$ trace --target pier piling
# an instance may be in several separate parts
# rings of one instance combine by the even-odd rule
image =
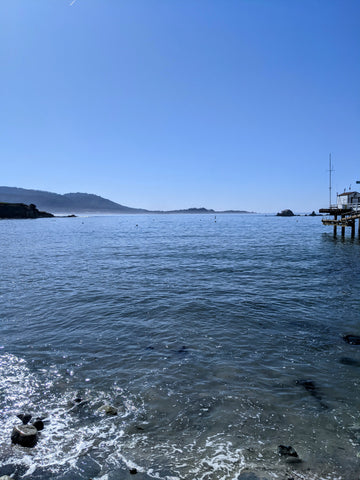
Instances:
[[[341,208],[331,207],[329,208],[318,209],[320,213],[325,213],[333,216],[333,219],[323,218],[321,222],[325,225],[329,225],[333,226],[333,234],[335,238],[337,235],[337,226],[341,227],[341,237],[344,238],[345,236],[346,227],[351,227],[351,238],[355,237],[355,233],[356,220],[358,220],[358,235],[360,240],[360,211],[352,208]]]

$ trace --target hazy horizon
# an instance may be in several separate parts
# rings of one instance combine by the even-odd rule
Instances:
[[[288,208],[298,212],[312,211],[328,205],[329,152],[333,160],[333,196],[359,181],[360,71],[358,56],[360,44],[360,5],[359,1],[321,0],[228,1],[202,0],[194,2],[156,0],[86,0],[49,2],[34,0],[13,0],[0,5],[2,75],[0,81],[3,98],[0,115],[1,131],[2,184],[59,193],[89,192],[128,206],[153,210],[171,210],[201,207],[218,210],[243,210],[268,213]]]

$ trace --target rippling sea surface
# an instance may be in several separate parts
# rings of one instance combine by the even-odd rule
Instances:
[[[323,227],[319,217],[282,218],[260,215],[139,215],[0,221],[0,316],[0,475],[13,475],[15,479],[93,480],[138,479],[184,480],[327,479],[358,480],[360,468],[360,345],[350,345],[341,338],[348,334],[360,335],[360,240],[333,238],[330,227]],[[11,445],[11,432],[20,412],[47,419],[34,449]],[[278,456],[278,445],[291,445],[302,460]],[[97,410],[105,403],[118,409],[115,417]],[[137,468],[136,476],[129,473],[130,468]]]

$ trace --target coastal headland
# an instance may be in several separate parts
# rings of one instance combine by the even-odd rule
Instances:
[[[0,202],[11,204],[17,204],[36,205],[39,210],[49,212],[56,215],[71,214],[125,214],[123,213],[134,214],[144,213],[151,214],[191,214],[195,213],[206,214],[235,213],[255,213],[242,210],[238,210],[216,211],[212,209],[200,208],[191,208],[167,211],[159,210],[154,211],[141,208],[135,208],[122,205],[97,195],[86,193],[74,193],[60,194],[38,190],[26,189],[15,187],[0,186]],[[28,216],[26,217],[10,217],[13,218],[36,218]]]
[[[10,203],[0,202],[0,219],[26,219],[47,218],[54,217],[54,215],[50,213],[43,211],[39,211],[34,204],[27,205],[22,203]]]

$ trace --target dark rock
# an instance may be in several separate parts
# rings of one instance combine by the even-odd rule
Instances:
[[[296,380],[296,384],[301,386],[312,396],[317,400],[323,408],[330,408],[326,404],[322,402],[322,397],[314,381],[310,380]]]
[[[177,353],[183,354],[184,353],[188,353],[187,347],[186,346],[182,346],[178,351],[177,349]]]
[[[360,336],[354,335],[347,335],[343,336],[344,341],[350,344],[351,345],[360,345]]]
[[[277,216],[287,217],[294,216],[294,214],[290,209],[286,209],[284,210],[283,210],[279,213],[277,213]]]
[[[283,456],[298,457],[298,455],[294,448],[291,446],[278,445],[278,451],[279,455]]]
[[[76,404],[78,404],[82,402],[84,400],[80,397],[77,397],[72,401]]]
[[[116,416],[117,414],[118,413],[116,408],[110,405],[104,405],[100,407],[99,407],[97,411],[105,414],[111,416]]]
[[[15,415],[22,421],[24,425],[28,424],[32,417],[32,415],[30,414],[24,414],[20,413],[20,414]]]
[[[31,448],[35,446],[37,442],[37,437],[38,431],[34,426],[30,425],[19,424],[19,425],[14,426],[11,436],[12,443],[21,445],[22,446]]]
[[[308,215],[311,216],[316,216],[318,215],[314,212],[316,211],[312,211],[312,213]]]
[[[43,430],[44,428],[44,423],[42,418],[38,417],[30,423],[39,431]]]
[[[50,213],[39,211],[34,204],[27,205],[22,203],[8,203],[0,202],[0,218],[5,219],[26,219],[45,218],[55,216]]]
[[[347,365],[359,367],[360,365],[360,361],[347,357],[343,357],[340,359],[340,363],[344,365]]]
[[[299,464],[303,462],[303,460],[301,458],[297,457],[288,456],[285,461],[287,462],[285,463],[292,464]]]
[[[240,474],[237,478],[237,480],[266,480],[268,479],[264,477],[260,477],[257,473],[245,471],[244,471],[240,473]]]
[[[137,469],[135,468],[131,468],[130,470],[129,468],[129,473],[132,474],[137,474]]]
[[[27,465],[22,464],[18,464],[4,463],[0,461],[0,479],[7,476],[11,478],[12,480],[15,479],[19,479],[23,477],[26,473],[28,469]]]

